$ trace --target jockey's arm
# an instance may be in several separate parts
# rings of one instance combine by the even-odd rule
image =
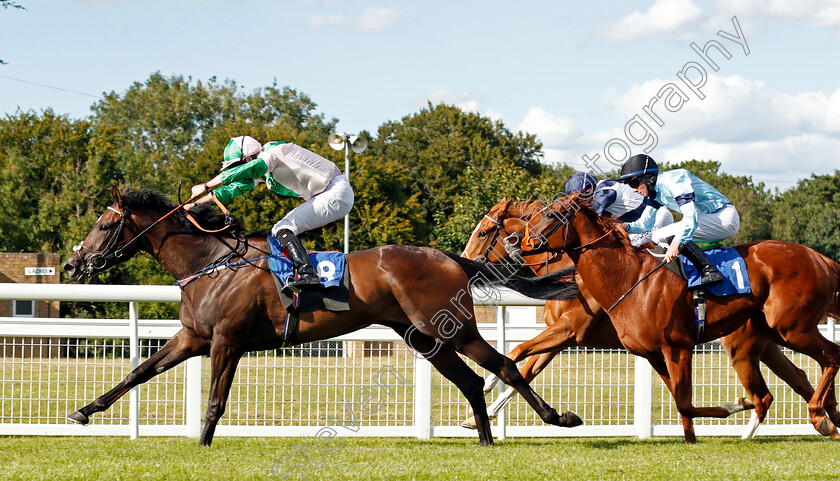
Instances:
[[[636,220],[625,224],[625,230],[629,233],[643,233],[648,232],[654,228],[656,220],[656,216],[657,210],[653,207],[649,205],[646,205],[640,217]]]
[[[228,203],[236,197],[253,189],[255,184],[253,179],[263,177],[267,172],[267,164],[263,159],[257,158],[245,164],[226,170],[204,184],[197,184],[191,188],[192,197],[196,198],[207,192],[212,191],[222,203]],[[186,205],[187,210],[197,204],[203,204],[211,201],[211,195],[198,198],[192,205]]]

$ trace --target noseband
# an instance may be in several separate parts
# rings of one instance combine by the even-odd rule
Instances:
[[[487,256],[491,251],[496,241],[502,232],[505,236],[502,240],[504,249],[510,255],[517,254],[521,251],[518,246],[519,240],[515,233],[511,233],[506,230],[504,226],[505,215],[500,215],[498,219],[494,219],[485,213],[484,218],[494,223],[496,227],[496,229],[490,242],[484,252],[479,258],[482,259],[487,260]]]
[[[129,218],[127,209],[122,212],[108,205],[107,209],[116,213],[121,217],[117,227],[100,253],[84,245],[84,240],[73,247],[73,251],[80,254],[78,255],[84,262],[83,276],[90,277],[96,272],[104,269],[109,260],[122,257],[124,250],[136,240],[140,237],[137,236],[120,248],[116,249],[115,248],[125,229]],[[79,252],[83,250],[90,252],[89,256],[85,257]]]
[[[561,213],[554,208],[552,203],[542,209],[534,215],[552,217],[557,218],[557,223],[546,232],[541,232],[535,235],[530,234],[528,227],[531,225],[530,218],[526,224],[526,233],[525,237],[522,241],[522,245],[524,250],[532,252],[539,249],[556,252],[562,256],[563,253],[570,253],[590,248],[611,234],[615,231],[614,227],[601,236],[586,244],[570,248],[567,247],[569,229],[567,225],[571,222],[573,213],[566,212],[565,214]],[[561,226],[565,226],[563,248],[549,249],[547,239],[558,230]],[[535,240],[539,240],[539,244],[536,244]]]

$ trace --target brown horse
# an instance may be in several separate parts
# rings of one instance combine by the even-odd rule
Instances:
[[[582,423],[574,413],[558,414],[524,382],[514,363],[498,353],[481,338],[476,327],[471,296],[458,294],[469,291],[469,276],[484,271],[487,267],[431,248],[389,245],[347,255],[350,284],[349,311],[302,313],[293,343],[303,343],[335,337],[378,323],[392,328],[419,352],[434,353],[428,360],[466,396],[479,420],[479,436],[481,445],[493,444],[482,390],[483,380],[458,356],[460,352],[517,389],[546,423],[567,427]],[[247,268],[217,269],[213,275],[198,278],[184,287],[180,309],[181,331],[107,393],[69,416],[72,421],[87,424],[91,414],[103,411],[133,387],[191,357],[210,353],[211,383],[208,407],[200,445],[210,445],[217,422],[223,413],[238,361],[245,352],[282,347],[285,315],[266,259],[249,261]],[[114,188],[115,199],[63,267],[72,280],[82,280],[113,265],[125,261],[141,250],[151,254],[175,279],[183,279],[232,254],[246,261],[265,256],[268,248],[266,237],[236,237],[231,234],[209,234],[192,226],[178,207],[159,193],[144,190],[121,194]],[[561,295],[570,286],[555,281],[549,293],[536,284],[513,275],[501,282],[527,295]],[[220,227],[224,218],[203,207],[189,211],[208,229]],[[448,324],[440,315],[446,311]],[[460,304],[453,310],[453,299]]]
[[[605,311],[592,297],[585,284],[578,279],[580,294],[577,299],[568,301],[548,300],[545,305],[544,314],[545,330],[537,336],[518,345],[506,355],[515,362],[528,358],[520,373],[529,382],[539,374],[559,352],[566,348],[578,346],[615,349],[622,348],[615,329]],[[518,247],[525,235],[527,218],[544,207],[541,201],[515,203],[511,200],[503,199],[488,212],[475,228],[461,256],[492,263],[515,262],[528,266],[538,275],[572,266],[572,260],[543,250],[524,252]],[[750,322],[742,328],[721,338],[721,344],[731,359],[741,381],[748,392],[756,413],[751,421],[745,437],[751,436],[765,417],[773,398],[766,385],[758,365],[759,359],[806,400],[810,399],[814,391],[805,373],[794,365],[782,352],[780,348],[754,332]],[[509,388],[487,408],[492,420],[502,408],[516,393]],[[751,403],[740,400],[725,407],[735,412],[753,407]],[[485,391],[489,391],[498,379],[492,375],[485,381]],[[831,408],[828,412],[833,422],[840,422],[840,413]],[[476,421],[471,417],[462,426],[473,428]],[[512,261],[510,252],[520,257]]]
[[[530,242],[542,242],[538,249],[558,253],[568,253],[593,299],[602,306],[614,306],[610,316],[622,345],[632,353],[646,358],[668,386],[682,417],[687,442],[695,442],[693,417],[728,417],[731,413],[723,407],[695,407],[692,402],[691,362],[695,344],[694,312],[686,283],[666,269],[657,269],[659,262],[642,249],[632,246],[627,235],[608,219],[599,217],[588,207],[591,201],[572,194],[529,217]],[[827,313],[838,315],[840,308],[840,265],[803,245],[774,241],[760,241],[734,247],[745,260],[753,292],[744,295],[708,298],[706,328],[700,341],[704,342],[746,329],[750,320],[752,329],[776,343],[800,352],[816,360],[822,368],[822,376],[808,404],[811,421],[817,430],[837,438],[836,417],[829,419],[824,409],[835,412],[834,379],[840,363],[840,347],[824,338],[819,332],[818,324]]]

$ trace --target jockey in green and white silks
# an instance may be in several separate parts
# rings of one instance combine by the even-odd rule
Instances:
[[[297,235],[325,225],[341,218],[349,213],[354,203],[354,194],[347,178],[332,161],[292,143],[270,142],[262,146],[253,138],[246,136],[232,138],[226,147],[220,175],[205,184],[198,184],[192,188],[193,198],[211,189],[221,202],[228,203],[236,197],[255,188],[259,183],[265,183],[268,189],[277,194],[302,198],[305,202],[296,207],[273,226],[271,232],[285,246],[301,278],[290,284],[293,288],[321,284]],[[211,198],[207,196],[198,202],[209,202]]]
[[[683,218],[678,222],[653,231],[652,241],[668,248],[665,260],[670,261],[681,252],[703,273],[701,284],[710,284],[722,280],[722,276],[708,261],[702,251],[692,241],[718,241],[727,239],[736,235],[740,226],[739,214],[729,199],[708,184],[684,169],[676,169],[660,173],[658,166],[653,159],[646,155],[641,154],[632,157],[623,165],[620,179],[641,194],[649,197],[666,206],[683,214]],[[652,220],[647,216],[628,226],[628,232],[641,232],[652,227]]]

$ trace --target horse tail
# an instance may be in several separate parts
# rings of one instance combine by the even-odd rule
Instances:
[[[443,253],[459,264],[469,278],[471,286],[483,287],[494,286],[503,286],[528,297],[537,299],[570,300],[577,298],[579,293],[578,286],[574,279],[575,268],[571,267],[550,273],[540,277],[528,278],[520,276],[514,273],[517,267],[505,264],[485,264],[461,257],[457,254],[449,252]]]

